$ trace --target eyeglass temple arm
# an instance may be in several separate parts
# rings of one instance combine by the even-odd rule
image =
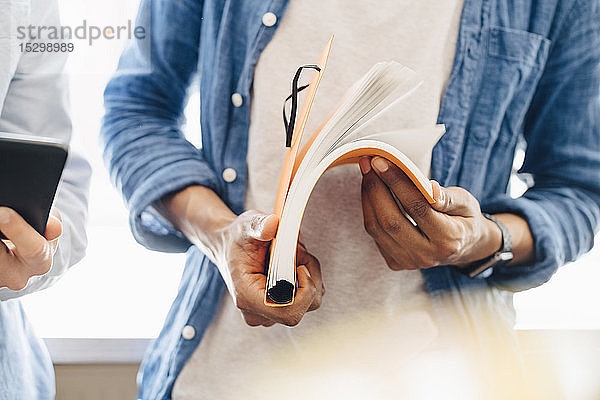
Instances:
[[[294,131],[298,102],[298,93],[303,90],[310,86],[308,84],[298,87],[298,82],[302,72],[305,69],[313,69],[320,72],[321,68],[316,65],[304,65],[306,66],[299,67],[294,76],[292,83],[292,94],[287,97],[284,102],[283,110],[283,114],[284,124],[286,132],[286,147],[291,147],[293,133]],[[290,98],[292,102],[290,113],[290,118],[288,122],[285,110],[285,106]]]

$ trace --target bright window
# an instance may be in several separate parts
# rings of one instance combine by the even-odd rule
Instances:
[[[89,243],[86,258],[61,279],[56,285],[44,291],[26,297],[23,302],[39,336],[50,338],[151,338],[157,335],[176,292],[183,267],[184,256],[151,252],[137,244],[129,231],[127,211],[120,196],[111,184],[102,160],[98,137],[103,110],[103,90],[116,66],[125,41],[99,39],[89,46],[85,40],[74,40],[75,50],[71,55],[68,63],[74,131],[72,147],[84,153],[91,163],[93,170],[89,207],[88,237]],[[81,26],[85,20],[87,26],[126,26],[129,19],[135,20],[138,0],[107,0],[101,3],[89,0],[60,0],[62,24],[73,27]],[[190,121],[199,121],[199,106],[195,115],[190,117]]]
[[[124,42],[115,40],[98,40],[89,48],[85,42],[75,41],[76,48],[69,61],[71,85],[72,114],[74,125],[74,147],[81,148],[90,161],[94,170],[89,208],[89,245],[87,257],[52,288],[25,298],[24,303],[30,318],[40,336],[48,338],[152,338],[158,334],[165,316],[175,296],[184,261],[184,256],[151,252],[136,244],[128,230],[126,210],[120,197],[110,183],[101,158],[98,142],[98,134],[103,113],[102,96],[105,84],[114,70]],[[515,299],[519,328],[600,328],[600,293],[596,286],[600,279],[600,245],[580,261],[565,267],[546,285],[517,295]],[[63,25],[80,26],[85,18],[88,25],[126,25],[129,18],[134,19],[137,6],[137,0],[106,0],[102,2],[87,0],[61,0]],[[190,100],[187,110],[189,125],[186,129],[188,136],[196,141],[199,136],[199,99],[195,94]]]

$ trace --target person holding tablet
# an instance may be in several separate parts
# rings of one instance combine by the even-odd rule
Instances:
[[[84,256],[87,241],[85,230],[88,191],[91,169],[86,160],[75,154],[69,154],[55,198],[53,209],[43,236],[26,223],[18,213],[8,207],[0,207],[0,231],[7,239],[0,241],[0,399],[17,399],[24,400],[53,399],[55,394],[54,372],[48,352],[28,322],[18,298],[52,285],[74,264]],[[18,137],[22,135],[54,138],[68,144],[71,136],[71,124],[68,111],[67,84],[63,70],[67,53],[55,52],[21,52],[19,45],[33,38],[18,39],[16,26],[60,26],[57,1],[46,2],[41,0],[21,1],[8,0],[8,4],[4,3],[0,24],[0,82],[0,132],[6,132]]]

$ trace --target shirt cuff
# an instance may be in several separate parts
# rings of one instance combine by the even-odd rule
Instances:
[[[486,202],[482,205],[482,209],[489,214],[509,213],[519,215],[526,220],[533,235],[535,251],[535,259],[532,264],[523,266],[511,266],[495,268],[491,276],[487,278],[488,282],[502,289],[516,292],[526,290],[540,285],[548,281],[560,265],[564,264],[564,257],[557,239],[560,237],[551,216],[540,203],[524,197],[514,198],[503,196]]]
[[[197,185],[205,186],[217,192],[217,179],[214,173],[206,163],[196,159],[188,159],[173,163],[162,168],[147,179],[136,189],[129,200],[130,214],[130,226],[135,239],[141,244],[150,250],[173,253],[186,252],[191,245],[187,238],[165,219],[154,210],[153,204],[168,194],[182,190],[188,186]]]

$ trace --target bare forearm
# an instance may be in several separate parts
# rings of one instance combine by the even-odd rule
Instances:
[[[287,307],[270,307],[264,304],[266,281],[264,267],[269,244],[274,238],[278,224],[278,218],[274,215],[251,210],[238,216],[233,213],[215,192],[203,186],[192,186],[175,193],[164,197],[156,206],[165,217],[169,220],[216,265],[235,304],[240,310],[245,321],[252,326],[270,326],[277,323],[293,326],[297,324],[305,313],[320,306],[323,290],[319,262],[302,247],[298,249],[299,259],[303,261],[303,266],[297,266],[298,287],[294,304]]]
[[[190,186],[176,193],[167,196],[160,202],[159,207],[162,214],[193,243],[197,246],[214,261],[222,246],[220,231],[234,220],[236,216],[215,192],[203,186]]]

